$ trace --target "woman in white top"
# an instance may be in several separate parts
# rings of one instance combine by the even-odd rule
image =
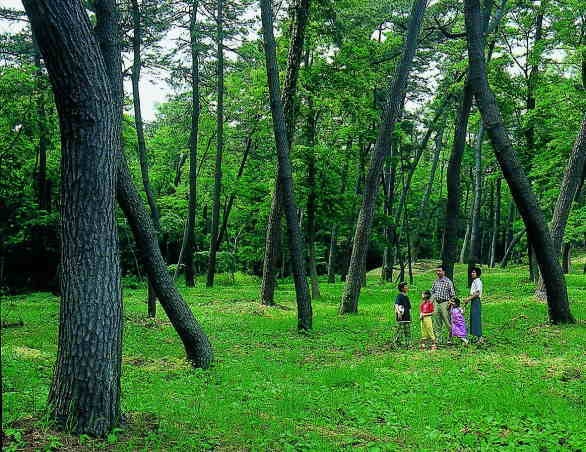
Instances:
[[[482,333],[481,310],[481,300],[483,289],[483,285],[480,277],[481,273],[481,269],[475,266],[471,271],[472,283],[470,289],[470,295],[464,302],[471,302],[470,317],[470,334],[476,337],[481,343],[483,340]]]

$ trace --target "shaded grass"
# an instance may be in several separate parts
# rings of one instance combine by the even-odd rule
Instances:
[[[362,290],[358,315],[338,316],[337,311],[343,283],[321,284],[322,299],[314,301],[314,331],[308,335],[297,335],[293,284],[280,283],[275,301],[283,308],[267,308],[257,304],[259,285],[248,280],[207,290],[202,283],[192,289],[180,289],[208,333],[215,349],[216,360],[212,370],[192,370],[183,359],[182,345],[161,308],[156,319],[146,319],[146,290],[126,290],[123,372],[123,411],[129,413],[128,430],[103,441],[85,439],[83,444],[52,430],[43,416],[57,345],[58,299],[41,293],[3,299],[2,321],[24,320],[25,327],[2,330],[3,426],[12,437],[12,446],[45,448],[51,439],[62,443],[61,448],[132,450],[337,450],[347,448],[369,450],[491,450],[495,448],[530,450],[586,450],[583,412],[586,407],[586,297],[584,277],[576,273],[567,277],[573,313],[580,321],[575,325],[560,327],[546,324],[546,306],[536,301],[524,266],[504,270],[487,268],[483,275],[486,291],[483,314],[488,344],[481,346],[443,348],[434,353],[411,350],[395,351],[389,346],[393,331],[391,308],[395,288],[380,283],[376,275],[370,275],[368,287]],[[434,270],[424,270],[416,276],[410,296],[417,303],[419,293],[431,285]],[[457,267],[456,287],[465,294],[465,268]],[[413,336],[419,337],[419,325],[413,325]]]

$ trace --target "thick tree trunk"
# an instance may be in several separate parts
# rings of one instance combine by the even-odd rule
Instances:
[[[192,101],[191,124],[189,143],[189,189],[188,212],[186,227],[185,257],[184,259],[186,287],[195,287],[195,273],[193,264],[195,245],[196,247],[195,235],[196,219],[197,197],[197,157],[198,135],[200,110],[199,87],[199,29],[197,19],[197,13],[199,0],[194,0],[190,10],[190,39],[191,61],[192,89]]]
[[[159,220],[160,216],[154,197],[149,178],[149,169],[142,116],[141,107],[139,83],[142,64],[141,59],[142,32],[141,13],[137,0],[132,0],[131,4],[132,8],[132,15],[134,32],[132,41],[133,49],[133,62],[131,78],[132,82],[133,101],[138,148],[138,152],[144,189],[146,194],[156,232],[158,234],[160,230]],[[152,286],[149,281],[148,288],[148,313],[149,317],[155,317],[156,313],[156,296]]]
[[[117,198],[120,206],[126,216],[141,254],[145,268],[166,313],[184,345],[187,359],[196,367],[209,368],[213,358],[211,344],[189,308],[175,287],[169,275],[157,241],[152,221],[134,184],[121,146],[121,140],[118,138],[117,185]],[[121,131],[123,108],[122,64],[117,10],[115,0],[95,0],[97,23],[96,32],[109,77],[117,112],[117,128]]]
[[[417,46],[419,30],[422,22],[427,0],[415,0],[411,12],[402,58],[393,81],[389,96],[384,108],[380,128],[368,171],[362,205],[357,221],[352,253],[349,269],[340,308],[340,314],[357,312],[358,302],[361,286],[361,272],[365,260],[374,213],[377,189],[384,160],[388,152],[395,123],[399,116],[402,106],[409,74]]]
[[[295,120],[295,99],[297,88],[297,83],[305,37],[305,31],[309,14],[310,0],[295,0],[294,17],[291,23],[291,35],[286,76],[282,96],[283,108],[287,125],[287,135],[290,151],[294,140]],[[263,265],[263,276],[261,288],[261,303],[265,305],[274,305],[274,292],[276,285],[276,259],[279,254],[277,248],[280,243],[280,233],[282,209],[281,189],[278,175],[275,179],[275,185],[268,222],[265,244],[265,251]]]
[[[279,75],[276,58],[276,45],[274,39],[272,9],[270,0],[260,0],[263,34],[267,72],[275,139],[277,145],[279,181],[287,224],[289,243],[296,293],[298,313],[298,330],[310,330],[312,326],[312,309],[306,279],[303,244],[303,239],[297,217],[297,208],[294,196],[291,164],[289,160],[289,143],[287,137],[287,125],[282,103],[279,82]]]
[[[490,250],[490,260],[489,264],[491,268],[495,267],[496,258],[497,250],[497,244],[499,236],[500,222],[501,189],[501,185],[502,179],[498,178],[496,182],[496,194],[494,202],[494,214],[493,221],[491,245]]]
[[[460,190],[460,175],[462,158],[465,150],[468,121],[472,104],[472,92],[468,79],[465,84],[454,135],[453,146],[448,165],[447,172],[447,195],[446,212],[444,232],[442,244],[442,263],[445,268],[447,277],[453,280],[453,271],[457,256],[457,240],[459,216]]]
[[[223,42],[223,15],[224,13],[223,0],[218,0],[216,21],[217,23],[217,35],[216,39],[217,49],[217,79],[216,136],[216,150],[213,199],[212,220],[210,239],[210,246],[208,258],[208,268],[206,286],[213,287],[217,259],[219,228],[220,198],[222,183],[222,166],[224,118],[224,65]]]
[[[548,296],[549,319],[555,323],[574,323],[569,306],[566,286],[564,276],[558,261],[545,219],[521,165],[507,135],[493,94],[488,84],[481,40],[481,31],[480,8],[478,0],[465,0],[465,14],[470,66],[470,79],[479,107],[483,122],[491,140],[497,159],[526,226],[529,241],[533,244],[538,262],[544,278]]]
[[[72,432],[103,436],[120,423],[120,386],[122,339],[122,299],[115,213],[116,155],[120,137],[119,124],[105,65],[85,10],[80,2],[70,1],[57,2],[24,0],[24,5],[47,67],[59,115],[61,136],[61,255],[60,272],[61,298],[58,354],[48,400],[51,416],[58,425]]]

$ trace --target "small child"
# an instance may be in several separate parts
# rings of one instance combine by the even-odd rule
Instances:
[[[468,343],[466,326],[464,318],[460,300],[458,298],[454,298],[450,303],[451,307],[451,334],[453,337],[457,337],[461,339],[463,343],[467,344]]]
[[[398,323],[397,327],[397,331],[394,342],[398,345],[404,342],[404,345],[410,345],[411,339],[411,334],[410,327],[411,319],[410,312],[411,306],[409,298],[407,294],[408,292],[408,284],[405,282],[400,282],[397,287],[399,294],[397,294],[394,305],[395,309],[396,319]]]
[[[431,340],[431,349],[433,350],[437,349],[435,335],[433,330],[432,315],[434,311],[434,306],[431,300],[431,292],[427,290],[422,293],[422,302],[420,306],[421,334],[422,334],[421,339],[420,349],[423,350],[426,348],[425,343],[427,340]]]

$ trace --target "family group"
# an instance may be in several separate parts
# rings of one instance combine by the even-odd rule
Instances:
[[[466,344],[469,342],[466,323],[464,313],[466,305],[470,302],[470,316],[469,321],[471,337],[478,342],[483,342],[481,318],[481,299],[483,291],[483,284],[480,278],[481,274],[481,269],[477,267],[472,268],[470,275],[472,280],[469,296],[462,301],[456,297],[454,286],[452,282],[445,274],[445,269],[442,265],[436,268],[437,279],[433,283],[431,289],[423,292],[419,312],[419,316],[421,324],[421,337],[420,348],[424,350],[429,342],[432,350],[436,350],[438,342],[442,342],[444,326],[447,330],[447,345],[452,345],[454,338]],[[411,303],[408,296],[409,286],[406,282],[402,282],[398,284],[399,292],[396,297],[394,306],[397,323],[396,345],[411,345]]]

